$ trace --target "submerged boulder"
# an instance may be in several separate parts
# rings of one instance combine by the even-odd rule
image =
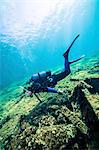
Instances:
[[[86,149],[94,150],[92,149],[98,150],[99,146],[99,142],[98,141],[99,137],[98,132],[99,134],[99,128],[98,130],[99,124],[99,104],[98,85],[98,76],[91,74],[91,76],[87,70],[88,69],[90,65],[88,63],[88,67],[87,64],[85,67],[85,71],[80,70],[69,77],[59,82],[59,84],[57,88],[61,87],[61,88],[64,92],[64,94],[60,96],[61,95],[56,95],[52,94],[51,96],[43,96],[45,100],[40,103],[36,100],[38,102],[35,102],[35,97],[31,98],[31,99],[35,104],[36,105],[30,103],[29,105],[31,109],[29,109],[28,113],[20,113],[22,114],[17,117],[19,117],[13,132],[9,133],[3,141],[2,146],[3,144],[3,149],[22,150],[75,150],[73,149],[82,150],[88,150]],[[26,98],[21,98],[23,99],[14,105],[19,107],[20,105],[24,103],[24,109],[26,109],[28,104],[26,104],[30,102],[30,99],[25,97]],[[4,121],[5,129],[8,127]],[[97,73],[96,69],[94,73]],[[7,120],[8,123],[11,120]],[[16,114],[14,116],[15,117],[18,115]]]

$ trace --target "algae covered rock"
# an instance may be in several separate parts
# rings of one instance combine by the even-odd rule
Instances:
[[[6,150],[10,149],[15,150],[72,150],[76,150],[74,149],[81,150],[99,150],[99,143],[98,141],[99,137],[98,132],[99,134],[99,110],[98,79],[99,81],[98,69],[96,59],[91,60],[87,58],[85,66],[85,62],[80,63],[75,65],[73,70],[73,74],[72,74],[63,80],[59,82],[56,88],[60,88],[64,91],[63,95],[48,94],[44,95],[42,92],[41,94],[43,98],[42,103],[39,103],[35,97],[30,98],[28,97],[24,97],[23,96],[21,100],[17,99],[16,101],[11,101],[3,107],[2,112],[4,112],[4,108],[6,108],[6,115],[2,114],[2,117],[0,133],[1,133],[0,138],[1,146],[0,148]],[[95,64],[95,68],[93,67]],[[77,67],[80,66],[80,68]]]
[[[40,148],[43,149],[50,149],[48,150],[55,149],[60,149],[61,146],[65,145],[65,147],[69,145],[69,142],[73,142],[73,140],[74,140],[77,133],[76,128],[71,124],[67,124],[69,125],[55,125],[57,126],[53,125],[48,127],[43,127],[37,130],[37,131],[34,137],[34,148],[37,149],[37,148],[40,149]]]
[[[51,116],[48,115],[46,116],[42,116],[40,123],[40,126],[48,126],[56,124],[57,121],[56,121],[55,117],[54,117],[50,115]]]

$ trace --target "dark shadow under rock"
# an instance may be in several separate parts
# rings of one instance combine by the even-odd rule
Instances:
[[[6,116],[5,118],[1,120],[0,125],[0,129],[1,129],[3,125],[11,119],[11,117],[10,116]]]
[[[99,133],[99,122],[98,118],[95,113],[92,106],[91,105],[87,99],[85,94],[83,90],[82,92],[82,86],[80,86],[80,83],[79,85],[75,87],[72,97],[72,100],[76,100],[74,101],[78,103],[77,104],[81,112],[83,123],[84,121],[87,126],[89,131],[88,137],[91,145],[92,142],[94,146],[95,145],[94,149],[95,148],[96,150],[99,145],[97,139],[99,138],[99,134],[97,138],[97,134],[95,133]]]
[[[89,91],[94,94],[95,93],[99,93],[99,78],[89,78],[88,80],[88,77],[85,81],[86,83],[91,85],[93,88],[90,88]]]
[[[54,117],[58,117],[55,115],[55,111],[58,110],[59,110],[59,109],[62,105],[66,105],[69,109],[71,108],[72,110],[72,107],[69,101],[65,95],[60,97],[54,96],[53,98],[49,99],[48,100],[38,104],[35,108],[33,108],[30,112],[25,118],[25,120],[26,120],[32,125],[34,125],[39,126],[39,125],[38,123],[41,117],[49,114],[53,116]]]
[[[84,119],[83,122],[84,120],[86,124],[89,128],[90,130],[94,129],[92,128],[95,127],[98,122],[98,118],[95,113],[92,106],[91,105],[87,99],[83,91],[82,92],[82,87],[81,89],[80,85],[79,85],[75,87],[72,97],[72,100],[76,100],[74,101],[77,102],[77,103],[80,108],[82,116],[82,119]]]

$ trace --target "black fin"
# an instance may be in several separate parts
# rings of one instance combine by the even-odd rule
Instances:
[[[63,55],[66,59],[66,56],[68,60],[68,55],[70,50],[72,46],[76,40],[80,35],[81,34],[78,34],[73,41],[69,47]]]
[[[86,56],[84,55],[82,55],[79,59],[71,61],[71,62],[68,63],[71,64],[80,60]]]

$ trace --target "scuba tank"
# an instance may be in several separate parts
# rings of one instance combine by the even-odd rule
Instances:
[[[37,73],[32,75],[31,80],[30,78],[30,82],[34,82],[32,81],[37,82],[41,82],[47,79],[47,77],[50,77],[51,75],[51,71],[45,72],[44,70],[43,72]]]

